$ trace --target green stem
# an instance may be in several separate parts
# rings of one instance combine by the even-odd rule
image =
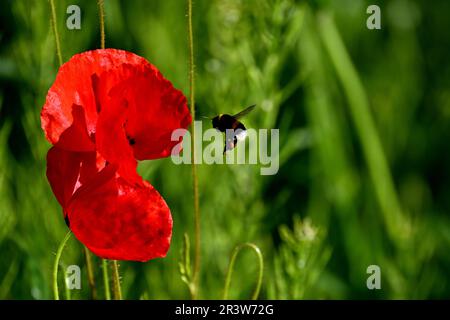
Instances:
[[[192,299],[196,299],[198,296],[200,277],[199,278],[201,258],[201,248],[200,244],[201,238],[200,213],[199,202],[199,197],[196,159],[195,144],[196,137],[195,136],[195,125],[192,129],[191,149],[192,159],[193,161],[191,166],[192,170],[193,184],[194,208],[195,239],[195,253],[194,260],[193,281],[194,289],[192,293]],[[192,0],[188,0],[188,32],[189,54],[189,81],[190,103],[190,111],[195,124],[195,74],[194,51],[193,29],[192,24]]]
[[[259,248],[255,244],[251,243],[245,243],[237,246],[233,251],[227,273],[225,283],[224,291],[223,296],[223,300],[226,300],[228,298],[228,294],[231,281],[231,276],[234,270],[234,266],[236,259],[238,255],[242,249],[247,248],[251,249],[254,251],[258,258],[259,269],[258,274],[257,283],[254,291],[251,298],[252,300],[256,300],[258,298],[262,283],[263,277],[264,263],[262,254]]]
[[[70,290],[66,281],[64,281],[65,287],[65,294],[66,300],[71,300],[71,288]]]
[[[58,276],[59,262],[64,248],[71,235],[71,231],[68,231],[68,232],[58,248],[54,262],[53,269],[53,288],[54,298],[55,300],[59,300],[58,281]]]
[[[58,266],[64,269],[64,282],[63,280],[64,286],[65,296],[65,300],[71,300],[71,289],[69,288],[69,284],[67,280],[68,279],[67,274],[67,265],[62,262]]]
[[[122,300],[121,294],[120,281],[119,277],[119,273],[117,261],[112,261],[113,277],[113,281],[114,299],[118,300]],[[105,18],[104,9],[104,0],[97,0],[99,16],[100,24],[101,49],[105,49],[105,27],[104,16]],[[103,276],[105,295],[105,300],[111,300],[111,296],[109,283],[108,266],[108,261],[104,259],[102,261]]]
[[[104,283],[105,299],[107,300],[111,300],[110,288],[109,283],[108,266],[108,262],[106,259],[102,259],[102,263],[103,279]]]
[[[121,300],[122,296],[120,284],[119,268],[116,260],[112,260],[113,285],[113,295],[115,300]],[[101,45],[101,49],[105,49],[105,24],[104,19],[105,15],[104,10],[104,0],[98,0],[97,2],[98,6],[100,25]],[[103,276],[105,295],[105,300],[111,300],[111,296],[109,283],[108,266],[108,261],[104,259],[102,261]]]
[[[116,300],[122,300],[122,295],[120,283],[119,268],[117,260],[112,260],[113,283],[113,298]]]
[[[87,270],[88,279],[88,283],[91,290],[91,296],[93,300],[97,300],[97,294],[96,290],[94,273],[91,259],[91,255],[89,251],[86,246],[83,246],[84,248],[85,257]]]
[[[101,44],[101,48],[104,49],[105,49],[105,33],[104,14],[104,0],[98,0],[97,4],[98,4],[99,15],[100,23]]]
[[[59,65],[60,67],[63,63],[60,44],[59,35],[57,28],[56,16],[56,12],[55,7],[54,0],[50,0],[51,14],[52,15],[51,22],[55,39],[57,56],[59,61]]]

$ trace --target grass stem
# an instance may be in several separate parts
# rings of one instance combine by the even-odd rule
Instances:
[[[386,222],[387,231],[392,239],[398,240],[408,234],[408,225],[403,215],[398,197],[390,170],[374,120],[371,114],[368,98],[357,72],[353,64],[341,37],[331,16],[323,12],[319,18],[319,28],[322,40],[334,66],[338,77],[343,87],[346,94],[350,111],[365,157],[377,199]]]
[[[259,266],[257,282],[256,286],[251,298],[252,300],[256,300],[258,298],[262,284],[263,277],[264,263],[262,254],[258,246],[252,243],[245,243],[237,246],[233,251],[227,273],[225,283],[224,291],[223,296],[223,300],[226,300],[228,298],[228,294],[231,281],[231,277],[233,272],[236,259],[241,250],[245,248],[248,248],[253,250],[257,256]]]
[[[113,282],[113,296],[114,300],[122,300],[122,295],[120,283],[119,266],[117,260],[112,260],[112,264]]]
[[[82,246],[84,247],[84,251],[86,263],[87,270],[88,282],[91,292],[91,297],[94,301],[95,300],[97,299],[97,295],[95,281],[94,273],[92,264],[91,255],[90,251],[88,250],[86,246]]]
[[[106,259],[102,259],[102,269],[104,285],[105,299],[107,300],[111,300],[111,296],[109,282],[108,266],[108,262]]]

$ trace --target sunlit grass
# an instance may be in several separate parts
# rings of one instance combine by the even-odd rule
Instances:
[[[382,5],[386,13],[383,31],[369,32],[365,27],[365,7],[353,1],[340,2],[277,0],[195,1],[193,20],[197,117],[237,111],[256,103],[258,109],[246,118],[248,128],[280,128],[280,172],[275,176],[260,176],[258,166],[197,165],[202,230],[200,283],[202,298],[222,298],[230,255],[238,244],[249,242],[257,244],[264,255],[264,276],[259,298],[444,298],[450,293],[450,260],[447,253],[450,243],[448,171],[444,165],[448,153],[442,140],[448,138],[448,89],[450,80],[444,64],[436,66],[445,49],[434,46],[428,53],[415,21],[402,25],[388,17],[399,8]],[[0,55],[0,254],[0,298],[35,299],[52,299],[52,267],[57,249],[67,231],[61,210],[51,191],[45,176],[45,157],[49,146],[40,127],[39,114],[47,91],[54,79],[59,64],[50,22],[49,1],[2,1],[1,12],[8,12]],[[130,1],[104,0],[106,46],[130,50],[146,57],[188,97],[189,92],[186,8],[184,1]],[[194,235],[191,167],[174,165],[169,158],[139,164],[139,172],[157,188],[170,206],[174,220],[173,241],[167,257],[145,263],[121,262],[120,274],[123,298],[128,299],[190,298],[190,294],[179,273],[184,234]],[[100,46],[101,36],[97,6],[93,1],[78,1],[82,11],[82,30],[68,30],[65,26],[65,9],[71,1],[56,1],[57,28],[61,36],[61,55],[63,62],[76,53]],[[252,252],[242,252],[236,260],[228,294],[231,298],[250,298],[254,290],[258,265]],[[63,265],[78,264],[82,270],[82,289],[69,292],[72,299],[86,299],[91,296],[82,244],[70,240],[62,257]],[[366,289],[366,267],[371,264],[380,264],[383,279],[381,292]],[[102,260],[91,257],[98,295],[105,296]],[[447,7],[426,8],[413,0],[402,11],[423,10],[423,19]],[[427,23],[421,32],[438,37],[446,29]],[[65,298],[60,274],[60,295]],[[430,70],[443,70],[436,77]]]

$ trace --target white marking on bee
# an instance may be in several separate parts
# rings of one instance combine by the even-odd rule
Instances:
[[[242,141],[245,140],[245,139],[247,135],[247,131],[245,130],[237,130],[236,137],[238,141]]]

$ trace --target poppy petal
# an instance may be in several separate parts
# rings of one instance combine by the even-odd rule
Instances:
[[[99,153],[110,163],[114,165],[118,168],[118,174],[132,184],[142,184],[143,182],[142,178],[136,172],[137,166],[137,162],[133,155],[133,151],[126,136],[124,125],[126,119],[127,109],[126,100],[121,103],[112,102],[107,108],[104,108],[100,114],[97,126],[97,148]]]
[[[61,206],[65,208],[73,194],[81,185],[91,180],[97,172],[96,163],[96,156],[95,152],[73,152],[62,149],[58,147],[54,146],[47,152],[47,177],[53,192]]]
[[[41,124],[47,138],[52,144],[56,144],[65,130],[70,127],[73,121],[72,112],[72,108],[73,104],[82,106],[85,112],[86,122],[89,135],[95,133],[97,117],[97,107],[91,79],[92,75],[96,74],[100,74],[107,70],[111,70],[125,63],[136,67],[149,63],[143,58],[128,51],[113,49],[99,49],[74,55],[71,59],[60,67],[55,81],[49,90],[41,114]]]
[[[97,174],[97,178],[90,183],[79,188],[72,198],[67,208],[67,212],[71,229],[76,237],[94,253],[103,258],[120,260],[147,261],[154,258],[165,256],[169,248],[172,230],[172,220],[169,208],[158,192],[149,184],[137,187],[130,184],[116,174],[114,166],[110,165]]]
[[[111,90],[109,94],[112,100],[122,98],[128,102],[128,117],[125,129],[134,151],[135,158],[139,160],[152,159],[160,158],[170,156],[172,148],[180,142],[172,141],[171,136],[173,131],[179,128],[187,128],[192,120],[189,110],[187,106],[186,99],[182,92],[174,88],[172,84],[162,76],[156,68],[149,64],[148,68],[137,68],[121,73],[130,75],[129,79],[123,81]],[[123,69],[130,69],[130,67],[124,64]]]
[[[61,135],[59,141],[54,145],[60,148],[71,151],[79,151],[83,152],[95,150],[95,145],[91,139],[88,134],[86,125],[84,109],[80,105],[73,104],[72,109],[72,113],[73,121],[71,126],[64,131]]]

